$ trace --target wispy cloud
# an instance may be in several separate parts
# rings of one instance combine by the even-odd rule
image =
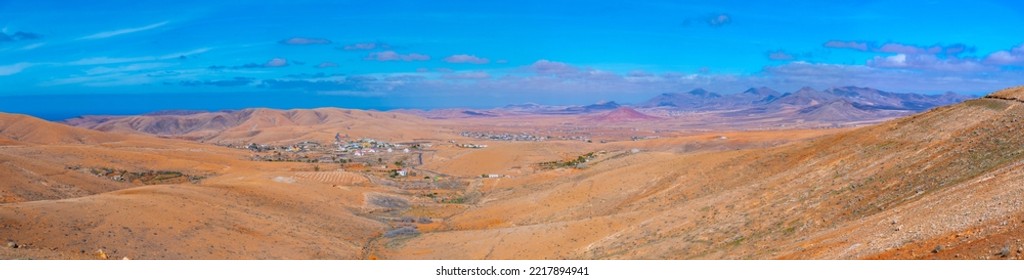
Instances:
[[[252,84],[256,81],[254,78],[246,77],[234,77],[233,79],[221,80],[190,80],[180,81],[176,84],[183,86],[189,86],[191,87],[202,86],[233,87],[244,86]]]
[[[732,23],[732,18],[729,14],[723,13],[717,13],[719,14],[714,14],[707,17],[705,21],[709,26],[714,27],[720,27]]]
[[[30,44],[25,46],[20,49],[22,50],[32,50],[40,47],[46,44],[44,43],[33,43],[35,44]]]
[[[935,44],[931,46],[910,44],[895,42],[890,42],[879,44],[875,42],[863,41],[850,41],[830,40],[823,44],[824,47],[829,48],[848,49],[866,52],[902,54],[914,55],[923,54],[950,56],[958,56],[965,53],[971,53],[975,51],[975,48],[961,43],[946,45]]]
[[[857,51],[882,54],[866,61],[864,65],[875,68],[900,69],[936,72],[998,71],[995,61],[1002,60],[997,58],[982,60],[975,57],[961,57],[961,55],[974,52],[975,48],[961,43],[946,45],[937,44],[929,45],[919,45],[896,42],[878,43],[867,41],[849,41],[829,40],[823,46],[827,48],[848,49]],[[1006,51],[992,53],[989,57],[998,56],[1011,53]]]
[[[682,26],[687,27],[691,26],[695,23],[701,23],[710,27],[716,28],[725,26],[733,22],[733,17],[727,13],[717,12],[715,13],[708,14],[701,16],[693,16],[685,18],[682,23]]]
[[[91,75],[75,76],[57,79],[47,80],[39,84],[41,86],[46,86],[79,85],[93,87],[104,87],[119,86],[149,84],[153,82],[158,77],[152,76],[146,73],[112,72],[98,75]]]
[[[487,72],[481,71],[471,71],[469,72],[465,72],[451,73],[443,75],[442,74],[442,78],[449,79],[475,80],[484,79],[488,79],[492,77]]]
[[[862,65],[853,65],[795,62],[782,65],[765,67],[762,72],[749,77],[754,79],[751,84],[756,84],[792,88],[798,86],[827,87],[850,85],[864,86],[899,91],[919,92],[923,91],[936,93],[949,91],[968,92],[990,91],[1012,86],[1014,82],[1012,77],[1020,73],[1002,72],[993,73],[972,71],[956,72],[919,71],[911,68],[887,68]],[[893,58],[892,62],[901,65],[914,65],[912,61]]]
[[[233,66],[215,65],[207,67],[207,69],[212,70],[237,69],[244,69],[267,68],[277,68],[289,66],[290,62],[285,58],[273,58],[263,63],[248,63],[241,65]]]
[[[140,27],[122,29],[110,31],[101,32],[79,38],[79,40],[88,40],[103,39],[128,34],[150,30],[161,27],[169,23],[168,21],[165,21]]]
[[[291,74],[284,76],[288,78],[299,79],[317,79],[337,77],[343,77],[346,75],[340,74],[327,74],[323,72],[319,72],[315,73],[307,73]]]
[[[128,63],[155,60],[159,59],[155,57],[93,57],[91,58],[84,58],[79,60],[73,61],[68,63],[68,65],[94,65],[109,64]]]
[[[481,58],[474,55],[462,54],[457,54],[445,58],[444,60],[449,63],[461,63],[480,64],[484,64],[489,63],[489,59],[485,58]]]
[[[163,60],[178,59],[184,59],[188,57],[206,52],[210,50],[209,48],[202,48],[184,52],[168,54],[159,56],[128,57],[97,57],[85,58],[65,63],[68,65],[96,65],[107,64],[128,63]]]
[[[283,67],[288,66],[288,60],[283,58],[272,58],[263,65],[266,67]]]
[[[333,62],[327,61],[323,62],[321,62],[321,63],[315,66],[315,68],[334,68],[339,66],[338,64]]]
[[[767,57],[771,60],[784,61],[790,60],[794,60],[795,59],[795,55],[786,52],[782,50],[777,50],[775,51],[771,51],[767,53]]]
[[[1009,50],[1003,50],[992,53],[985,57],[984,62],[989,64],[996,65],[1000,65],[1009,66],[1011,65],[1024,66],[1024,43]]]
[[[330,44],[333,42],[327,39],[321,38],[295,37],[291,37],[293,38],[286,39],[279,41],[280,44],[289,45],[323,45]]]
[[[7,65],[0,65],[0,76],[7,76],[19,73],[25,69],[30,67],[35,64],[22,62],[23,63],[18,63]]]
[[[145,63],[131,64],[115,67],[109,67],[101,66],[86,70],[85,73],[88,75],[97,75],[110,73],[125,72],[131,72],[154,69],[163,68],[175,65],[174,63],[163,63],[156,62],[152,63]]]
[[[833,40],[829,40],[822,45],[827,48],[850,49],[862,51],[867,51],[870,43],[861,41],[847,41]]]
[[[381,49],[389,49],[392,47],[385,43],[375,42],[363,42],[359,43],[355,43],[338,48],[347,51],[361,51]]]
[[[976,59],[962,59],[954,57],[940,57],[933,54],[926,53],[922,54],[920,53],[916,54],[898,53],[898,54],[887,56],[877,56],[867,61],[866,65],[877,68],[917,69],[918,70],[948,72],[967,72],[990,71],[997,69],[991,66],[985,65]]]
[[[269,79],[261,81],[260,86],[271,89],[282,90],[300,90],[313,92],[334,91],[371,91],[373,84],[377,83],[379,79],[372,77],[353,76],[351,77],[341,77],[337,79],[324,80],[320,79],[313,80],[307,79]]]
[[[529,66],[529,69],[539,75],[564,75],[577,73],[581,71],[581,68],[567,64],[567,63],[545,60],[547,59],[542,59],[535,62]]]
[[[425,61],[430,59],[430,56],[416,53],[402,54],[392,51],[385,51],[381,52],[377,52],[371,53],[364,58],[364,60],[387,61]]]
[[[798,60],[805,61],[813,59],[816,56],[811,52],[794,52],[781,49],[771,50],[765,52],[765,56],[770,60],[779,61],[793,61]]]

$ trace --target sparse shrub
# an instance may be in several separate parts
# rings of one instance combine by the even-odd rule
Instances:
[[[1009,245],[1004,245],[999,252],[998,255],[1003,258],[1006,258],[1010,256],[1010,249]]]
[[[420,231],[414,227],[408,226],[406,227],[402,227],[388,231],[383,236],[387,238],[393,238],[403,236],[415,236],[420,234]]]
[[[458,197],[456,198],[451,198],[443,199],[442,202],[446,203],[457,204],[461,204],[466,202],[466,197]]]
[[[409,203],[405,200],[401,198],[388,196],[375,196],[370,199],[370,202],[374,205],[386,208],[399,209],[409,208]]]

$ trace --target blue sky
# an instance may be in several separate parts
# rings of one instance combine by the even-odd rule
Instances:
[[[1024,83],[1024,5],[1014,1],[850,1],[844,4],[821,1],[464,1],[251,1],[241,4],[198,1],[0,1],[0,111],[29,113],[53,119],[77,114],[134,113],[165,109],[234,109],[254,106],[284,108],[329,106],[376,109],[499,106],[510,103],[584,104],[604,100],[636,102],[663,92],[688,91],[696,86],[728,94],[755,86],[768,86],[787,92],[806,86],[822,89],[833,86],[869,86],[891,91],[930,93],[956,92],[978,94]]]

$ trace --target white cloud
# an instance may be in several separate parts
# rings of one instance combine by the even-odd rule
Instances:
[[[333,43],[330,40],[322,38],[295,37],[279,41],[279,43],[287,45],[324,45]]]
[[[907,55],[900,53],[902,54],[898,54],[886,57],[881,57],[877,56],[872,59],[868,61],[868,65],[875,67],[882,67],[901,68],[906,66]]]
[[[35,43],[33,44],[27,45],[21,48],[21,50],[32,50],[40,47],[46,44],[44,43]]]
[[[386,43],[374,42],[364,42],[362,43],[357,43],[344,46],[340,49],[348,51],[361,51],[379,49],[388,49],[392,47]]]
[[[473,71],[469,72],[465,72],[451,73],[442,75],[443,78],[448,79],[455,79],[472,80],[487,79],[491,77],[487,72],[481,71]]]
[[[364,58],[364,60],[389,61],[425,61],[430,59],[430,57],[426,55],[416,53],[402,54],[392,51],[385,51],[379,52],[371,53]]]
[[[161,27],[169,23],[168,21],[163,21],[165,22],[161,22],[140,27],[115,30],[97,33],[79,38],[79,40],[88,40],[103,39],[122,35],[145,31]]]
[[[25,69],[34,65],[34,64],[30,63],[26,63],[22,62],[23,63],[19,63],[7,65],[0,65],[0,76],[7,76],[19,73]]]
[[[111,73],[126,72],[131,72],[160,68],[176,65],[172,63],[139,63],[137,64],[132,64],[115,67],[108,67],[102,66],[89,69],[84,72],[88,75],[95,75]]]
[[[67,65],[96,65],[107,64],[128,63],[163,60],[174,59],[178,59],[198,54],[204,53],[210,50],[209,48],[201,48],[185,52],[175,53],[158,56],[128,57],[96,57],[80,59],[75,61],[68,62]]]
[[[458,55],[453,55],[445,58],[444,60],[449,63],[461,63],[480,64],[484,64],[489,63],[489,59],[485,58],[481,58],[474,55],[462,54],[456,54]]]
[[[288,62],[286,59],[282,58],[274,58],[263,64],[267,67],[281,67],[288,66]]]
[[[984,62],[989,64],[996,65],[1024,65],[1024,44],[1015,47],[1008,51],[1004,50],[999,51],[989,54],[984,60]]]

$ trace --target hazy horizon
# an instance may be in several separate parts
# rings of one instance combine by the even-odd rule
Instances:
[[[6,100],[0,110],[56,119],[85,114],[130,114],[172,109],[220,110],[253,107],[286,108],[340,107],[372,109],[464,107],[485,108],[529,102],[554,105],[589,104],[605,99],[630,104],[664,92],[685,92],[697,87],[726,94],[764,85],[783,92],[809,86],[818,89],[839,86],[870,87],[892,92],[982,94],[1022,83],[1024,72],[1024,39],[1006,34],[1024,34],[1024,6],[1011,1],[976,1],[967,6],[928,2],[791,3],[700,1],[685,3],[662,1],[637,3],[602,1],[487,3],[463,2],[424,3],[412,1],[361,2],[305,1],[262,1],[258,3],[230,3],[138,1],[102,1],[88,4],[53,1],[21,1],[0,4],[0,99]]]
[[[308,94],[303,98],[291,98],[270,93],[220,93],[218,97],[199,102],[195,100],[207,97],[207,93],[162,93],[158,94],[101,94],[79,95],[15,95],[4,97],[11,102],[0,103],[0,112],[25,114],[52,121],[60,121],[76,117],[91,115],[137,115],[165,111],[204,111],[208,112],[238,110],[253,108],[288,109],[309,109],[329,107],[352,109],[388,111],[405,109],[414,110],[430,110],[459,108],[474,109],[489,109],[518,104],[535,104],[553,106],[580,106],[612,101],[624,105],[635,105],[662,93],[653,93],[648,96],[633,96],[629,99],[618,100],[598,98],[591,98],[575,100],[561,100],[550,98],[523,101],[515,99],[497,98],[487,99],[483,102],[449,103],[445,100],[437,100],[409,99],[396,100],[379,97],[360,97]],[[18,106],[32,103],[44,103],[53,107]],[[741,92],[718,92],[725,95],[737,94]],[[773,89],[783,93],[796,91]],[[694,89],[676,92],[686,92]],[[963,94],[969,96],[979,95]]]

